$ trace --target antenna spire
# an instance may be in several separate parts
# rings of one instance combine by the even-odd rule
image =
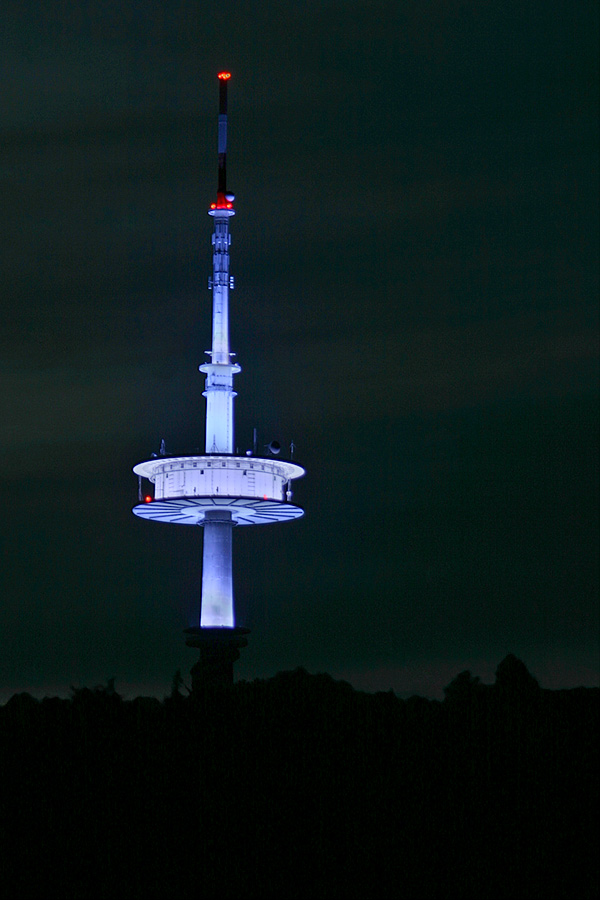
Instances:
[[[220,209],[233,209],[234,195],[227,190],[226,179],[227,135],[227,86],[232,74],[223,70],[218,74],[219,84],[218,144],[218,169],[217,202],[211,205],[211,210]]]
[[[228,82],[231,76],[229,72],[220,72],[218,76],[219,82],[219,106],[218,129],[218,186],[217,191],[218,201],[225,200],[226,190],[226,166],[227,144],[227,90]]]

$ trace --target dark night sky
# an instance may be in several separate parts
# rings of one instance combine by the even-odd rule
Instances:
[[[3,328],[1,334],[2,570],[0,700],[24,689],[41,696],[113,677],[124,695],[168,691],[175,668],[186,673],[195,659],[180,632],[198,616],[202,530],[144,523],[131,514],[138,488],[130,467],[166,442],[169,453],[203,446],[203,377],[196,371],[210,342],[210,220],[205,214],[216,188],[217,71],[231,69],[229,181],[237,196],[232,245],[232,345],[244,370],[236,382],[237,443],[243,453],[256,425],[261,442],[294,440],[307,474],[294,493],[307,515],[295,524],[238,530],[233,537],[238,619],[254,631],[236,672],[247,679],[299,666],[349,679],[355,686],[434,696],[464,667],[488,680],[507,652],[518,654],[546,688],[598,683],[598,415],[597,3],[593,2],[433,2],[292,0],[229,3],[4,0],[0,14]]]

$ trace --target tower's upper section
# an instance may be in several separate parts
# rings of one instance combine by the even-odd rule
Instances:
[[[227,88],[230,77],[230,72],[222,72],[218,74],[219,84],[218,149],[218,173],[217,200],[211,204],[209,214],[214,218],[214,229],[212,237],[213,255],[213,273],[208,285],[212,290],[212,346],[209,352],[210,362],[199,367],[206,376],[204,395],[206,399],[206,428],[205,449],[207,453],[234,453],[234,416],[233,401],[236,395],[233,389],[233,375],[240,371],[240,366],[233,362],[229,339],[229,293],[233,286],[233,278],[230,274],[230,245],[229,220],[235,213],[233,207],[234,195],[228,191],[226,183],[227,133]]]

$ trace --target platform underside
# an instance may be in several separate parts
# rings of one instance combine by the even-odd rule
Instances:
[[[256,499],[257,498],[194,497],[154,501],[137,505],[132,511],[139,517],[161,522],[188,525],[203,525],[205,515],[208,510],[225,510],[230,512],[235,525],[253,525],[287,521],[301,517],[305,513],[301,508],[290,503]]]

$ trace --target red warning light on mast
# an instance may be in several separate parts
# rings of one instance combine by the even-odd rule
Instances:
[[[227,80],[231,78],[231,73],[227,72],[220,72],[217,77],[221,80]]]

